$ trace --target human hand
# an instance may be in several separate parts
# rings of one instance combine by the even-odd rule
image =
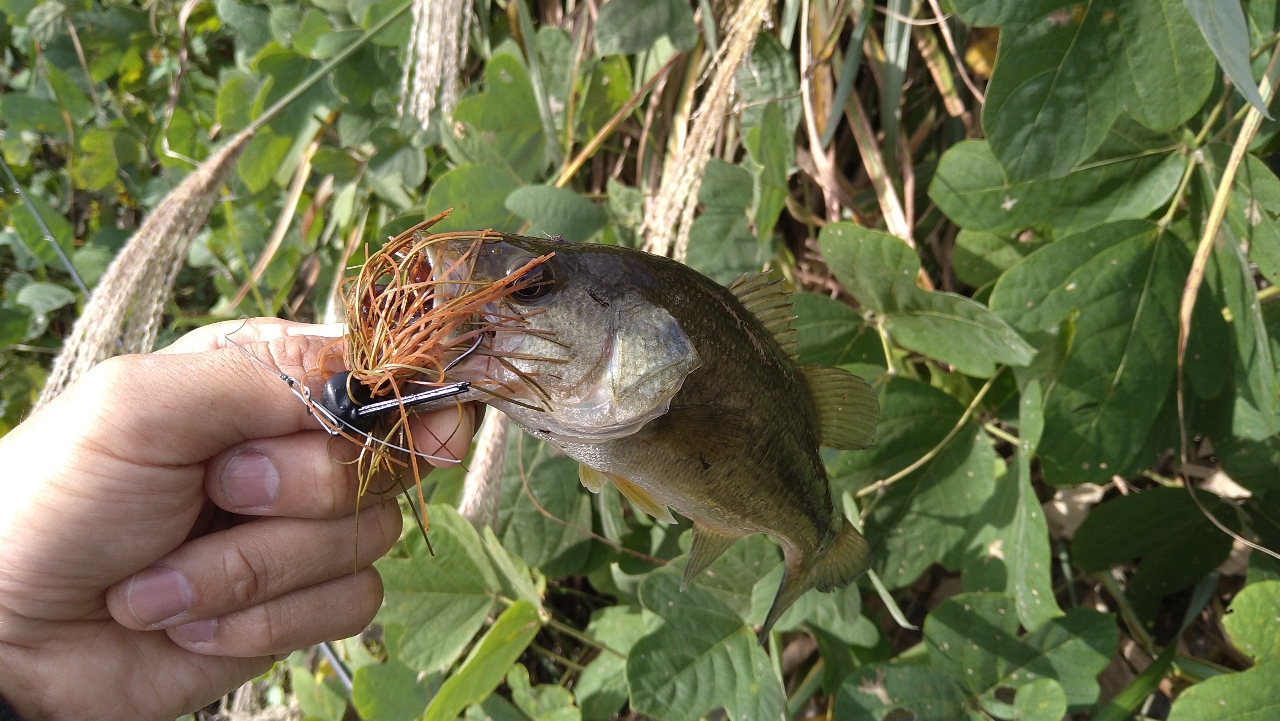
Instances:
[[[330,437],[265,364],[301,380],[324,344],[341,329],[261,319],[233,335],[263,366],[223,338],[242,322],[219,324],[194,332],[158,354],[116,357],[105,362],[0,440],[0,665],[0,692],[22,719],[168,719],[196,710],[271,667],[274,658],[320,641],[354,635],[370,623],[382,600],[381,582],[371,563],[390,549],[400,534],[401,517],[395,501],[366,497],[360,504],[358,545],[355,539],[357,492],[354,465],[337,464],[330,454],[354,458],[354,445]],[[415,417],[419,451],[461,459],[469,446],[475,417],[469,405],[462,414],[451,410]],[[311,391],[318,395],[321,379],[313,378]]]

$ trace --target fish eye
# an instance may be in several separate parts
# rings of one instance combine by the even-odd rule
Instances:
[[[530,303],[549,294],[555,283],[555,274],[548,264],[542,263],[526,271],[515,283],[521,287],[511,293],[511,298],[517,303]]]

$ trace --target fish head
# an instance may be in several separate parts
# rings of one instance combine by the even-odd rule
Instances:
[[[501,410],[527,430],[548,439],[575,442],[602,442],[634,433],[647,422],[665,413],[688,375],[702,364],[693,343],[674,317],[654,299],[652,272],[642,261],[613,247],[490,233],[482,238],[449,239],[432,246],[432,264],[444,298],[487,283],[507,282],[515,289],[486,305],[478,322],[491,328],[479,349],[449,373],[452,380],[466,380],[491,395],[485,402]],[[449,281],[456,281],[459,287],[451,291]],[[509,281],[519,271],[519,281]]]

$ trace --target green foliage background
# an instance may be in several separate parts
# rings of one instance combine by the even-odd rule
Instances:
[[[1189,464],[1179,462],[1178,307],[1209,210],[1248,107],[1265,104],[1259,85],[1280,36],[1275,0],[943,0],[946,34],[923,0],[784,0],[735,77],[734,102],[699,192],[687,263],[721,282],[768,265],[793,284],[801,362],[845,367],[873,382],[884,409],[873,449],[826,453],[834,496],[866,526],[877,580],[800,599],[763,648],[753,638],[782,572],[780,550],[763,536],[742,540],[684,592],[678,591],[689,526],[655,524],[609,488],[595,496],[579,487],[574,463],[526,437],[510,440],[497,527],[479,533],[455,513],[460,473],[430,475],[433,558],[412,534],[380,566],[388,597],[375,630],[334,645],[341,665],[301,651],[250,687],[257,708],[293,704],[311,718],[593,721],[618,715],[689,721],[723,709],[732,720],[828,717],[847,719],[1257,718],[1278,703],[1280,564],[1255,551],[1244,564],[1183,487],[1197,483],[1206,510],[1243,537],[1280,548],[1280,336],[1280,182],[1272,170],[1280,123],[1265,119],[1236,174],[1193,315],[1182,393]],[[733,2],[476,0],[460,103],[426,128],[397,114],[409,15],[374,37],[255,137],[181,270],[161,345],[195,326],[244,314],[323,318],[337,269],[408,225],[452,206],[442,229],[497,229],[640,247],[646,206],[695,109]],[[185,28],[170,0],[0,0],[0,151],[53,236],[48,239],[7,178],[0,180],[0,408],[5,431],[27,413],[49,361],[85,300],[52,247],[60,244],[90,288],[144,216],[216,147],[403,0],[225,0],[189,4]],[[282,214],[293,212],[282,244],[244,301],[231,305]],[[670,73],[609,131],[608,121],[670,60]],[[287,189],[301,171],[305,184],[294,208]],[[577,167],[570,164],[599,135],[604,141]],[[1047,520],[1048,500],[1073,513]]]

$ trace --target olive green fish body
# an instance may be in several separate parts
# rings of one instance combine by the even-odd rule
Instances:
[[[488,399],[530,434],[555,445],[582,464],[582,482],[596,492],[607,479],[636,504],[662,520],[671,520],[667,506],[694,521],[694,542],[686,572],[686,584],[738,538],[761,531],[775,537],[785,550],[786,574],[760,638],[792,601],[811,586],[826,590],[851,581],[870,565],[867,545],[835,507],[819,450],[824,434],[823,398],[815,398],[808,374],[736,294],[675,261],[624,248],[507,236],[487,243],[474,271],[479,279],[504,277],[505,270],[532,256],[554,253],[536,290],[512,297],[506,311],[523,315],[532,332],[495,339],[495,346],[521,356],[504,363],[532,376],[536,390],[516,404],[500,399]],[[870,406],[874,425],[874,396],[861,380],[845,374],[862,414]],[[778,292],[762,286],[756,297]],[[492,359],[486,371],[496,375]]]

